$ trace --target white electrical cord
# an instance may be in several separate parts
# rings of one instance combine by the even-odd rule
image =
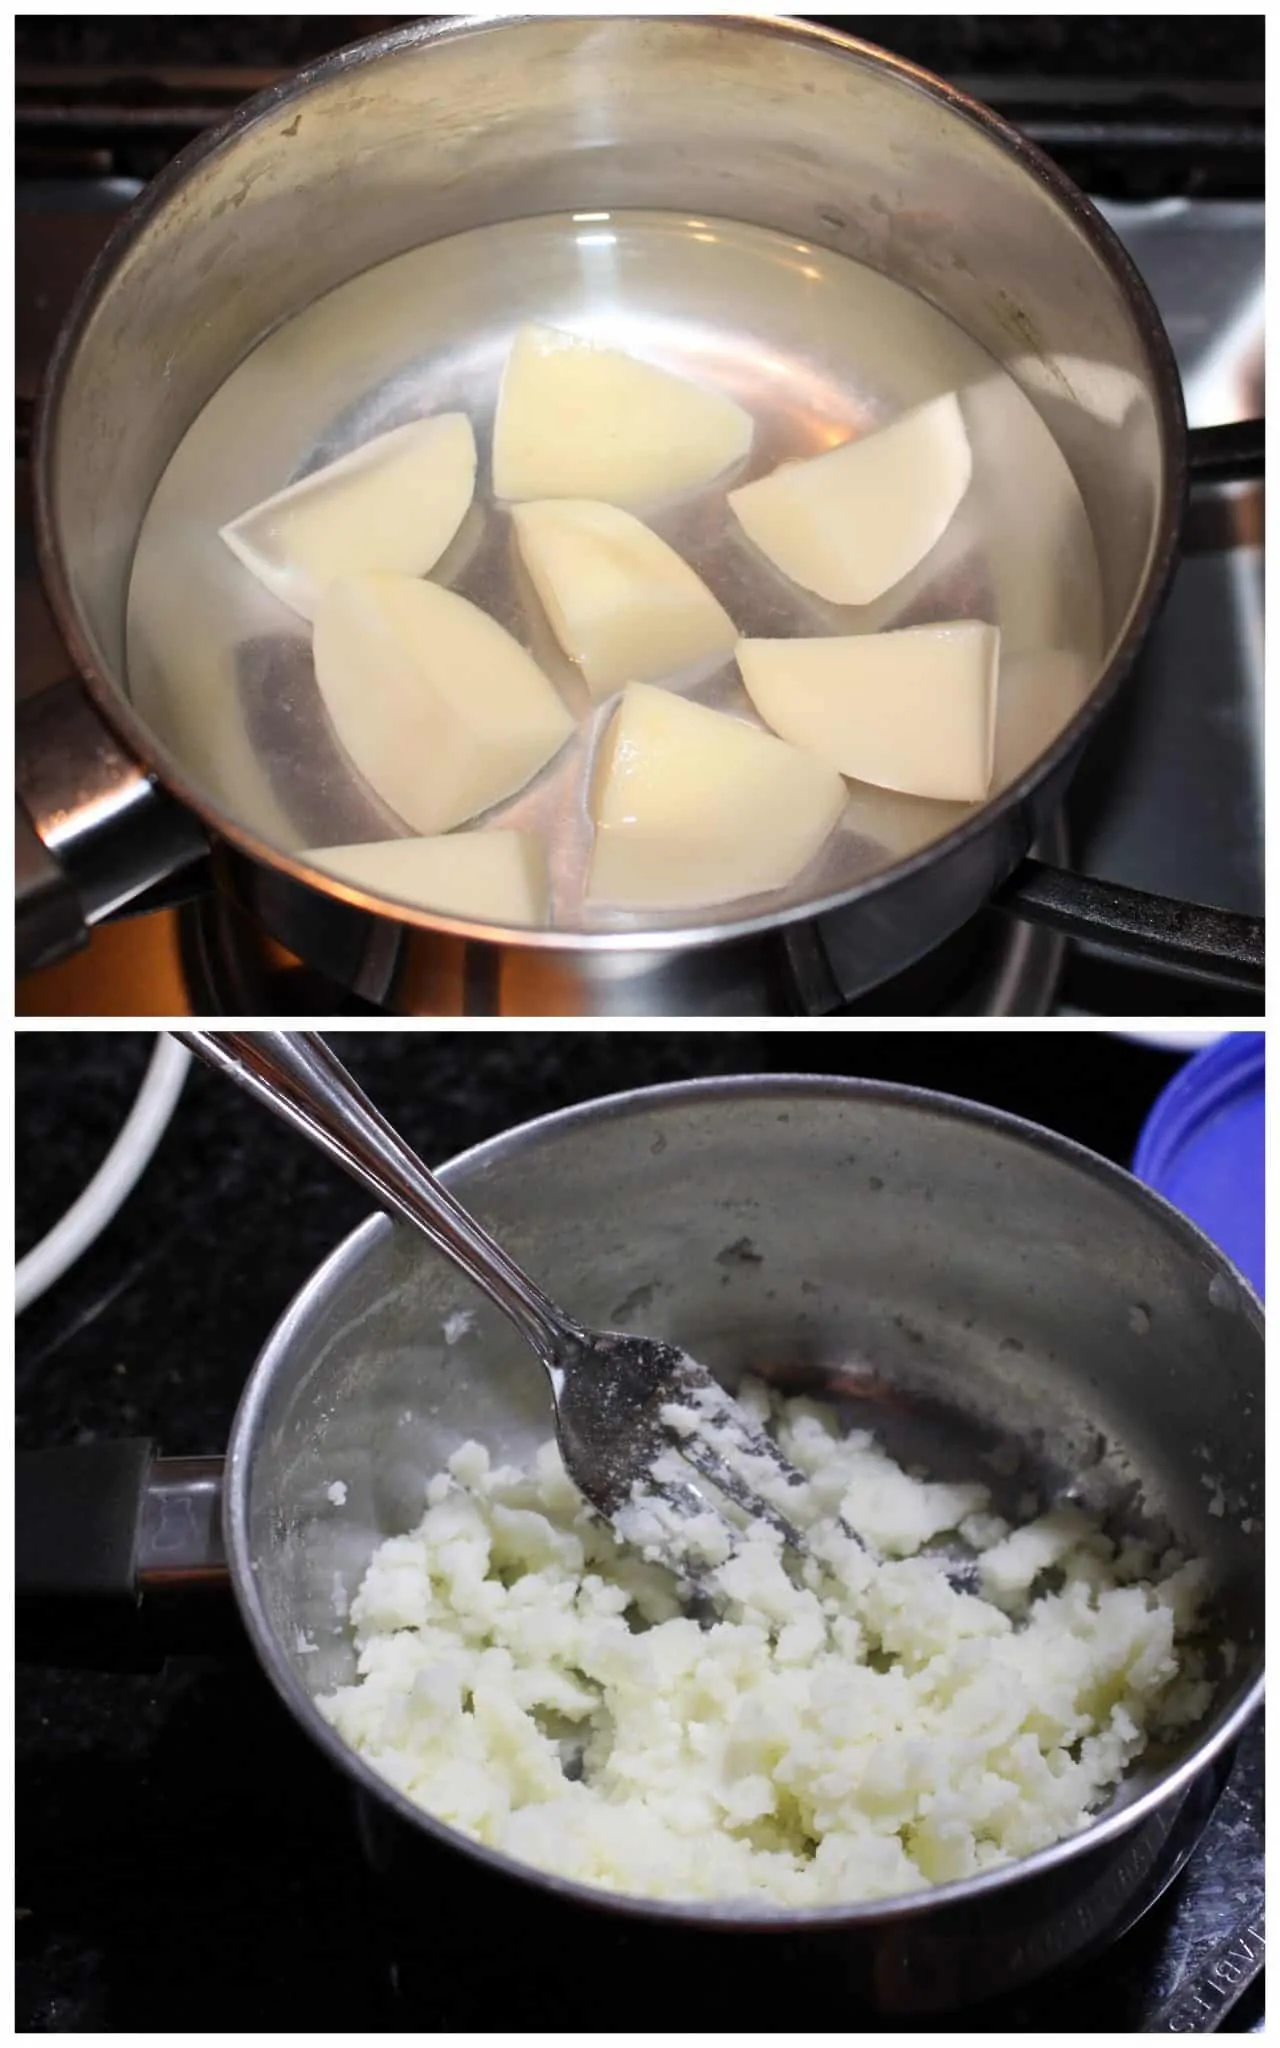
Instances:
[[[1161,1050],[1192,1053],[1214,1043],[1224,1035],[1221,1031],[1203,1027],[1170,1025],[1163,1028],[1150,1029],[1120,1030],[1115,1034],[1132,1041],[1142,1043]]]
[[[116,1215],[148,1163],[172,1117],[185,1080],[190,1058],[188,1051],[166,1032],[158,1035],[149,1067],[124,1125],[112,1147],[86,1188],[47,1235],[17,1263],[15,1282],[15,1312],[20,1313],[63,1276]]]

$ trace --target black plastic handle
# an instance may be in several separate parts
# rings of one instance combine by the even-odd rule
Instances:
[[[1254,997],[1265,993],[1265,921],[1146,892],[1028,858],[994,896],[994,904],[1026,920],[1093,943],[1134,960]]]
[[[18,1453],[15,1463],[15,1536],[16,1590],[19,1601],[72,1600],[119,1601],[132,1607],[140,1596],[137,1572],[143,1500],[155,1449],[148,1439],[130,1439],[68,1448]]]
[[[151,1669],[172,1650],[214,1647],[218,1630],[203,1599],[192,1605],[186,1595],[228,1585],[221,1533],[221,1459],[161,1459],[149,1439],[130,1439],[19,1453],[15,1461],[15,1547],[18,1654],[22,1660],[83,1668]]]
[[[1188,433],[1188,467],[1192,488],[1258,480],[1264,475],[1265,443],[1265,419],[1254,419],[1217,426],[1194,428]]]

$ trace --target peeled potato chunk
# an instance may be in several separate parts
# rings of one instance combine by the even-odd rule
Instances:
[[[340,740],[359,772],[386,805],[420,835],[444,832],[515,793],[560,749],[575,723],[550,682],[523,649],[493,619],[450,590],[413,578],[369,573],[335,580],[325,590],[316,613],[313,648],[317,683]]]
[[[750,415],[727,397],[629,355],[549,327],[528,324],[516,333],[501,385],[494,428],[493,480],[496,497],[507,500],[554,498],[589,499],[629,507],[705,484],[738,461],[752,445],[753,425]]]
[[[503,925],[538,926],[547,921],[548,883],[545,857],[534,835],[517,831],[496,829],[441,836],[402,839],[313,850],[299,857],[319,868],[372,894],[456,917]]]
[[[992,775],[1000,636],[998,629],[972,620],[914,627],[875,635],[781,640],[743,639],[736,654],[748,694],[763,720],[785,739],[819,756],[850,778],[923,797],[976,802],[987,795]]]
[[[579,665],[593,695],[603,697],[630,680],[651,680],[704,660],[729,654],[738,635],[732,620],[697,575],[668,544],[629,513],[603,503],[579,500],[547,500],[516,506],[513,518],[522,558],[561,648]]]
[[[815,457],[782,465],[772,474],[728,493],[728,500],[750,540],[793,581],[831,602],[864,605],[883,595],[919,564],[941,538],[968,489],[973,461],[958,399],[947,393],[911,411],[888,426]]]
[[[597,829],[587,887],[588,900],[625,908],[681,908],[718,903],[783,887],[809,863],[827,838],[844,808],[846,792],[840,777],[825,763],[732,717],[644,683],[628,686],[607,736],[592,803]]]
[[[282,601],[305,618],[313,620],[324,586],[334,578],[367,570],[422,577],[433,568],[456,533],[473,499],[477,452],[469,419],[459,412],[411,422],[381,435],[257,505],[220,529],[221,538],[250,572]]]

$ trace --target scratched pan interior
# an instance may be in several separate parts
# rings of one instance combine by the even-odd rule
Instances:
[[[590,1104],[495,1138],[446,1168],[447,1182],[558,1301],[591,1325],[633,1329],[681,1343],[730,1386],[747,1370],[785,1389],[832,1398],[846,1426],[872,1429],[894,1456],[938,1479],[983,1480],[1011,1519],[1069,1497],[1101,1515],[1114,1533],[1179,1544],[1208,1563],[1215,1583],[1206,1642],[1221,1682],[1205,1723],[1141,1759],[1113,1803],[1127,1805],[1236,1710],[1260,1673],[1263,1569],[1260,1317],[1221,1257],[1133,1182],[1080,1152],[944,1099],[868,1086],[785,1079],[688,1084]],[[417,1526],[428,1480],[465,1439],[479,1438],[497,1461],[527,1462],[552,1433],[547,1387],[535,1360],[501,1315],[413,1233],[373,1221],[345,1243],[276,1328],[233,1429],[228,1490],[233,1554],[254,1579],[252,1623],[301,1709],[354,1672],[347,1608],[378,1542]]]
[[[471,415],[480,453],[476,503],[435,575],[502,621],[542,662],[581,721],[575,739],[537,779],[482,821],[536,828],[549,848],[554,924],[562,933],[683,927],[690,914],[627,916],[584,905],[583,883],[591,836],[587,802],[592,755],[611,705],[594,706],[572,666],[558,651],[515,556],[510,522],[488,486],[493,412],[503,362],[516,327],[535,319],[619,346],[733,395],[756,419],[754,447],[742,466],[706,490],[643,509],[647,518],[699,570],[745,634],[777,635],[873,630],[952,617],[981,617],[1002,629],[995,795],[1054,740],[1085,700],[1102,666],[1100,579],[1087,515],[1067,465],[1041,416],[991,356],[923,298],[863,265],[779,233],[701,217],[624,212],[549,217],[488,226],[410,251],[345,283],[275,330],[238,366],[191,426],[158,486],[139,537],[130,591],[127,677],[136,708],[222,809],[284,851],[400,835],[406,830],[357,776],[333,735],[314,680],[306,627],[242,569],[216,537],[219,525],[270,493],[405,419],[455,408]],[[725,488],[832,445],[947,389],[959,390],[974,454],[974,481],[946,537],[912,575],[873,606],[846,609],[805,595],[750,546],[725,505]],[[851,783],[846,815],[826,849],[785,891],[697,912],[699,926],[722,926],[818,902],[884,871],[954,827],[973,807],[918,800]],[[702,702],[754,718],[732,661],[673,680]]]

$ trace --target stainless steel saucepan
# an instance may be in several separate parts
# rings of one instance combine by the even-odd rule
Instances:
[[[1019,1863],[906,1899],[806,1912],[614,1898],[509,1862],[420,1812],[343,1745],[314,1702],[353,1671],[345,1608],[378,1542],[421,1517],[425,1482],[463,1438],[479,1436],[500,1456],[524,1458],[551,1433],[547,1400],[515,1333],[417,1234],[375,1218],[340,1245],[283,1315],[246,1385],[225,1465],[157,1460],[141,1445],[34,1454],[19,1466],[18,1564],[25,1595],[135,1593],[226,1569],[253,1648],[291,1714],[358,1791],[364,1845],[420,1939],[447,1961],[451,1941],[492,1940],[496,1874],[519,1882],[542,1939],[613,1956],[641,2002],[670,1966],[718,1990],[731,1974],[793,1957],[794,1944],[836,1970],[850,2004],[890,2013],[937,2011],[1013,1988],[1098,1947],[1128,1927],[1182,1868],[1211,1810],[1232,1743],[1260,1702],[1263,1622],[1263,1313],[1246,1283],[1195,1228],[1129,1176],[1061,1138],[985,1108],[909,1089],[809,1078],[748,1078],[656,1088],[592,1103],[526,1125],[455,1159],[442,1176],[522,1263],[584,1318],[676,1338],[731,1384],[745,1370],[835,1399],[847,1424],[873,1427],[896,1455],[944,1477],[989,1473],[1010,1511],[1023,1491],[1073,1499],[1207,1559],[1215,1579],[1208,1647],[1219,1685],[1207,1717],[1168,1753],[1152,1753],[1088,1830]]]
[[[822,984],[821,947],[843,992],[869,988],[926,954],[999,890],[1015,910],[1068,923],[1080,908],[1067,878],[1022,863],[1149,627],[1175,558],[1189,450],[1170,346],[1144,286],[1099,213],[1049,161],[987,109],[886,53],[786,18],[440,18],[378,35],[252,100],[159,175],[106,246],[62,333],[41,399],[36,452],[37,531],[46,587],[80,677],[22,707],[18,753],[19,958],[25,968],[72,946],[92,922],[180,875],[212,847],[219,883],[298,956],[363,997],[401,1011],[726,1013],[771,1007],[781,955],[796,986]],[[682,920],[594,917],[581,906],[584,768],[599,717],[510,813],[548,832],[557,890],[557,929],[528,933],[408,910],[323,877],[303,850],[396,830],[330,737],[297,621],[263,596],[215,538],[221,520],[403,416],[456,404],[476,419],[484,459],[502,354],[517,324],[533,317],[616,338],[734,391],[757,415],[755,469],[824,446],[949,386],[963,387],[976,465],[974,485],[947,541],[861,625],[976,614],[1001,625],[1004,646],[995,792],[978,807],[927,804],[856,786],[843,829],[790,890]],[[752,631],[830,630],[840,618],[760,571],[719,500],[674,508],[664,526]],[[455,586],[536,640],[499,514],[483,503],[450,557]],[[1162,950],[1257,978],[1248,934],[1206,912]],[[1148,904],[1122,893],[1110,909],[1141,948]],[[721,677],[711,700],[746,709],[739,684]],[[838,908],[838,935],[814,941],[815,917]]]

